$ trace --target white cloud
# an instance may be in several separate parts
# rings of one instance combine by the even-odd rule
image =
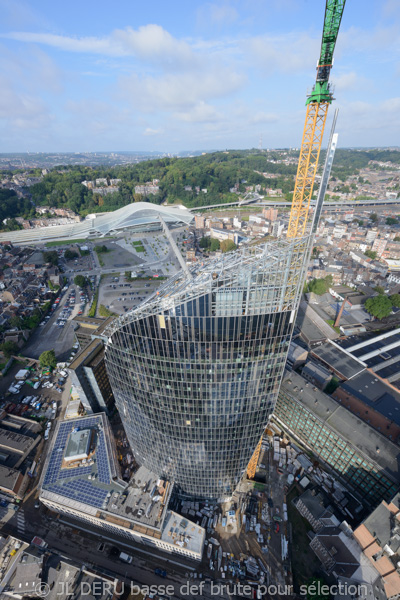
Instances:
[[[160,129],[155,129],[148,127],[144,130],[143,135],[146,136],[156,136],[162,134],[162,130]]]
[[[0,76],[0,87],[1,91],[0,98],[0,119],[4,119],[6,123],[19,129],[23,128],[36,129],[48,124],[50,117],[46,108],[40,100],[29,94],[22,93],[15,90],[14,86],[2,76]]]
[[[41,89],[45,89],[54,93],[58,94],[63,91],[63,79],[64,75],[50,56],[38,47],[32,47],[29,51],[29,63],[30,61],[29,72],[31,77],[31,81],[30,85],[36,86]]]
[[[228,2],[223,3],[206,3],[200,7],[197,13],[197,17],[201,27],[213,25],[224,26],[230,25],[238,20],[239,16],[237,9]]]
[[[399,0],[386,0],[383,5],[382,10],[384,16],[390,18],[396,17],[400,17],[400,5],[398,1]]]
[[[177,113],[174,114],[174,117],[179,120],[192,123],[209,123],[219,121],[223,119],[222,113],[220,113],[212,106],[203,101],[198,101],[190,110]]]
[[[63,88],[62,82],[63,78],[63,74],[54,61],[42,50],[38,46],[30,45],[27,52],[19,50],[12,52],[4,45],[0,44],[0,52],[1,58],[0,73],[10,81],[14,81],[16,88],[29,90],[29,93],[36,92],[40,93],[44,90],[59,94]]]
[[[139,57],[146,60],[168,61],[173,61],[174,66],[191,63],[196,59],[189,45],[185,42],[177,39],[159,25],[150,24],[141,27],[136,31],[130,28],[114,31],[111,37],[120,43],[121,47]]]
[[[122,93],[133,105],[139,107],[143,112],[166,111],[176,111],[193,109],[199,103],[214,98],[224,97],[241,88],[245,81],[244,76],[229,70],[211,70],[203,72],[187,72],[180,74],[167,74],[156,77],[140,77],[134,74],[129,77],[123,77],[120,81],[120,88]]]
[[[173,62],[175,67],[182,64],[192,63],[196,58],[189,44],[184,41],[176,39],[168,32],[160,26],[155,24],[148,24],[135,30],[129,27],[122,29],[115,30],[109,35],[102,38],[96,37],[72,37],[57,35],[49,33],[15,32],[4,34],[1,37],[18,41],[48,45],[69,52],[86,53],[102,55],[113,57],[135,56],[144,60],[155,61],[163,63]]]
[[[352,102],[340,107],[338,123],[339,138],[341,146],[352,145],[368,146],[375,145],[393,145],[397,143],[396,138],[396,134],[400,129],[400,97],[393,97],[376,104],[360,101]],[[356,144],[353,140],[357,140]]]
[[[260,111],[258,111],[250,117],[250,121],[252,124],[271,123],[278,122],[279,118],[276,114],[272,113],[267,113]]]
[[[244,53],[260,67],[267,72],[271,73],[278,71],[291,74],[306,69],[310,69],[310,64],[315,63],[321,41],[316,38],[312,38],[308,33],[297,34],[290,34],[279,36],[259,36],[243,41],[241,45]]]
[[[337,45],[335,51],[335,56],[337,60],[347,57],[347,59],[356,53],[361,53],[365,62],[365,55],[372,55],[374,62],[380,61],[385,56],[385,52],[390,48],[394,48],[398,45],[399,25],[392,22],[390,26],[385,27],[378,25],[374,30],[363,29],[353,26],[350,27],[346,30],[341,31],[338,37]],[[386,56],[384,60],[392,59],[392,56]]]
[[[357,74],[353,71],[336,77],[334,81],[335,89],[340,91],[345,90],[351,89],[355,87],[357,83]]]

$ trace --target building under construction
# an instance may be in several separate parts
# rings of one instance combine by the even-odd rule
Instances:
[[[109,339],[106,348],[106,364],[116,403],[137,462],[176,483],[183,493],[200,497],[221,499],[232,494],[246,467],[274,406],[282,377],[303,281],[305,239],[301,238],[237,251],[209,261],[187,273],[183,271],[161,288],[153,298],[115,321],[108,330]]]
[[[258,247],[245,248],[204,263],[189,270],[185,269],[139,307],[116,320],[107,330],[106,364],[117,406],[137,462],[176,483],[182,493],[202,498],[222,499],[230,497],[247,468],[248,477],[253,477],[258,456],[259,441],[277,399],[302,288],[314,229],[308,217],[328,108],[332,98],[328,80],[345,0],[327,0],[322,44],[316,83],[307,101],[307,111],[287,240]],[[331,139],[315,213],[319,214],[336,141]]]

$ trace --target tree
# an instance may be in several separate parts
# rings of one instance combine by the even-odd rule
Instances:
[[[72,250],[68,249],[64,251],[64,256],[66,260],[71,260],[77,258],[78,258],[79,254],[76,252]]]
[[[82,275],[77,275],[76,277],[75,275],[74,281],[75,285],[76,285],[81,288],[85,287],[85,286],[87,282],[86,278]]]
[[[329,600],[330,596],[329,587],[326,582],[323,578],[319,578],[313,577],[307,581],[307,585],[306,600]]]
[[[392,308],[392,302],[387,296],[381,295],[372,298],[368,298],[365,303],[365,308],[367,312],[375,317],[380,320],[390,315]]]
[[[384,288],[381,286],[377,286],[374,288],[374,292],[375,291],[380,295],[384,294],[385,292]]]
[[[94,248],[97,254],[104,253],[108,252],[108,249],[106,245],[96,245],[95,248]]]
[[[208,249],[211,243],[211,241],[209,237],[202,237],[199,242],[200,247],[204,249]]]
[[[308,291],[317,295],[322,295],[328,291],[328,287],[327,282],[323,279],[313,279],[308,285]]]
[[[45,251],[47,252],[43,252],[43,257],[45,262],[48,263],[52,264],[53,266],[57,266],[58,264],[58,253],[55,251]]]
[[[1,345],[0,348],[6,358],[10,358],[13,355],[18,353],[19,349],[17,343],[11,340],[8,340]]]
[[[393,241],[395,242],[399,242],[400,240],[400,236],[395,236]]]
[[[364,253],[368,258],[375,259],[377,255],[377,253],[378,252],[367,249]]]
[[[392,217],[388,217],[387,219],[386,217],[386,224],[389,225],[397,225],[399,223],[397,219]]]
[[[12,231],[20,230],[23,228],[21,224],[13,218],[7,218],[6,222],[2,224],[2,231],[7,231],[5,232]]]
[[[228,239],[224,240],[220,243],[220,248],[223,253],[229,252],[235,250],[236,250],[237,246],[232,240]]]
[[[39,357],[40,368],[48,367],[52,369],[53,369],[57,366],[57,361],[54,350],[43,351]]]
[[[218,239],[212,238],[214,239],[211,239],[210,247],[210,251],[214,252],[220,249],[221,244],[220,243]]]
[[[369,217],[370,220],[374,223],[376,223],[378,221],[378,217],[377,213],[371,213]]]
[[[398,294],[394,294],[389,297],[390,300],[393,307],[400,308],[400,295]]]

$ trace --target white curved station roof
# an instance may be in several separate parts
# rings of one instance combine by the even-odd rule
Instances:
[[[195,218],[187,209],[162,206],[144,202],[130,204],[115,211],[88,218],[81,222],[64,225],[52,226],[9,232],[0,233],[0,241],[9,241],[13,244],[46,241],[66,238],[73,239],[84,239],[92,237],[100,237],[128,229],[146,231],[146,227],[153,229],[154,224],[161,224],[158,218],[160,214],[167,224],[188,224]]]

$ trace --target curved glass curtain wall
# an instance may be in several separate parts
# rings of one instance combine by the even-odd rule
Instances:
[[[156,473],[176,482],[182,493],[198,497],[220,499],[230,497],[241,478],[276,401],[293,327],[295,305],[298,300],[300,272],[298,268],[299,248],[294,244],[289,244],[269,263],[267,254],[212,273],[212,262],[204,273],[200,268],[194,280],[187,283],[187,298],[172,291],[163,298],[148,302],[118,321],[111,334],[106,350],[106,364],[117,405],[137,461]]]

